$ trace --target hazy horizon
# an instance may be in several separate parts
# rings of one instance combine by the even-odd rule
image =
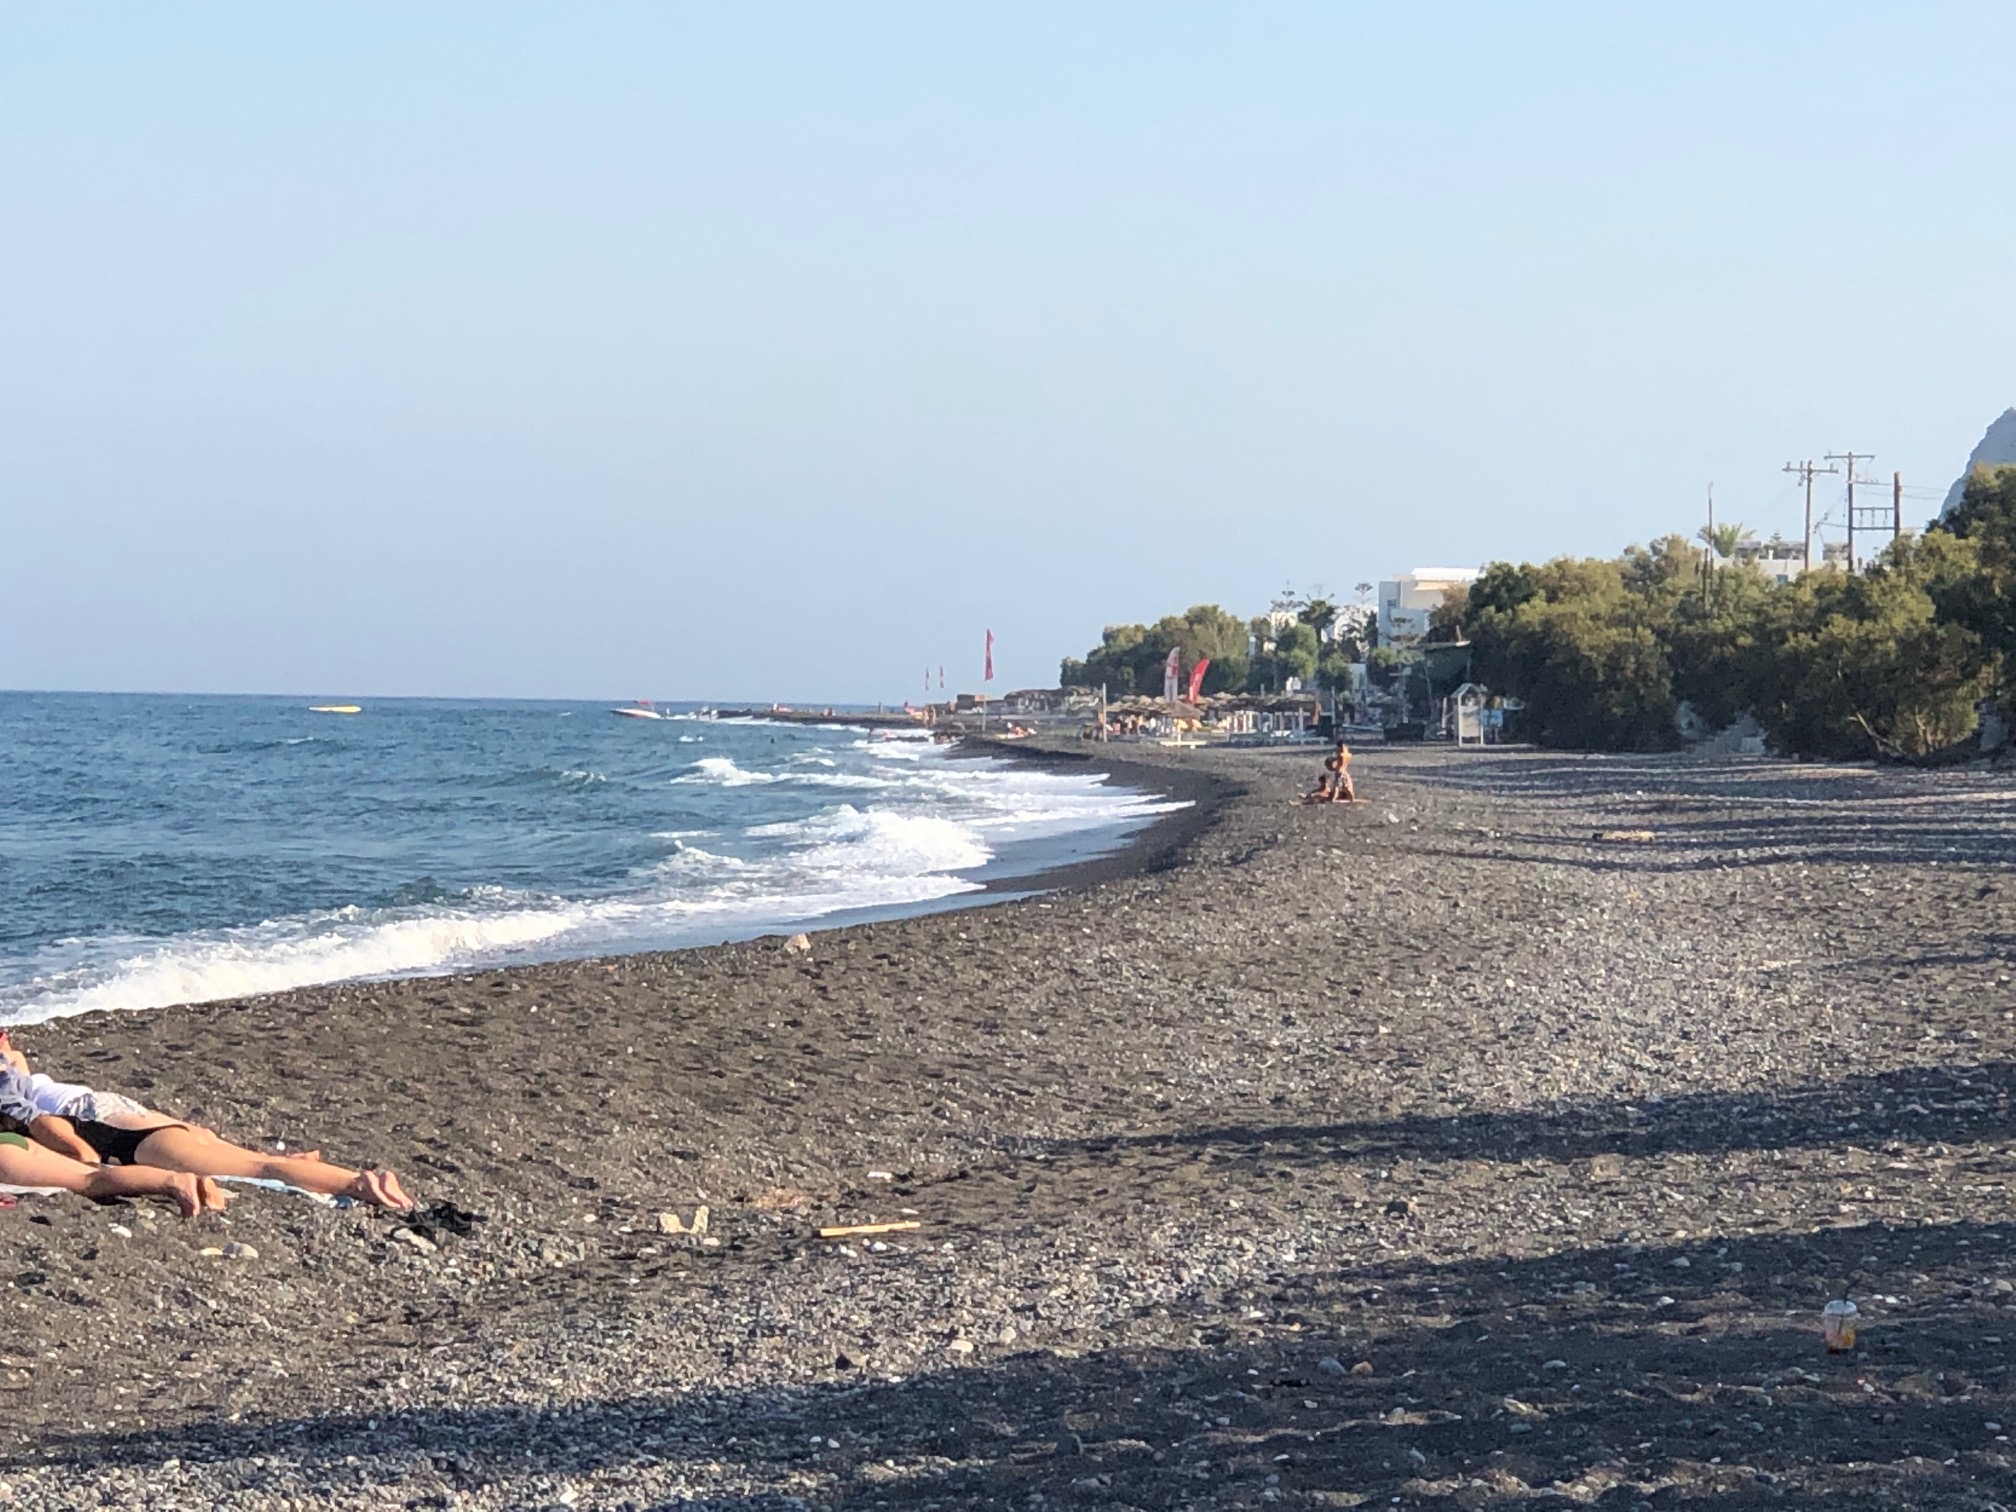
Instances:
[[[1783,463],[1853,448],[1908,485],[1906,522],[1921,525],[2016,386],[2007,110],[1983,61],[2016,52],[2016,12],[2000,4],[1708,6],[1663,14],[1568,3],[1506,11],[1479,5],[1027,8],[999,16],[926,7],[387,7],[9,10],[0,64],[0,188],[13,230],[0,257],[14,299],[0,409],[0,687],[99,692],[873,703],[979,688],[983,632],[996,632],[997,690],[1047,683],[1102,627],[1211,602],[1251,615],[1287,582],[1336,596],[1414,566],[1599,553],[1700,524],[1711,479],[1721,518],[1796,535],[1799,494]]]

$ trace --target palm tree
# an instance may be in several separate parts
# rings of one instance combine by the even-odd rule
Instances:
[[[1732,559],[1745,535],[1745,527],[1740,523],[1730,523],[1717,526],[1704,526],[1698,533],[1698,538],[1714,552],[1716,556],[1725,561]]]

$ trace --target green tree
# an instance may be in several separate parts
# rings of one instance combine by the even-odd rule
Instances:
[[[1165,616],[1150,627],[1138,624],[1106,627],[1100,644],[1082,660],[1066,658],[1059,672],[1066,686],[1105,686],[1114,697],[1132,693],[1160,696],[1163,685],[1163,670],[1170,650],[1179,650],[1186,675],[1201,657],[1211,657],[1202,692],[1211,693],[1245,685],[1248,664],[1247,633],[1244,623],[1215,605],[1196,605],[1179,615]]]
[[[1465,639],[1464,623],[1468,615],[1468,598],[1466,592],[1456,591],[1445,595],[1442,601],[1431,611],[1425,641],[1446,644],[1459,642]]]
[[[1630,750],[1662,750],[1678,743],[1671,665],[1647,596],[1627,586],[1625,564],[1614,561],[1560,558],[1538,567],[1493,564],[1472,587],[1469,606],[1473,678],[1526,703],[1525,726],[1540,744],[1560,747]]]
[[[1770,600],[1760,628],[1775,648],[1761,660],[1756,690],[1759,716],[1774,747],[1786,753],[1834,757],[1927,754],[1962,739],[1975,726],[1975,704],[1991,687],[1995,654],[1973,627],[1940,617],[1938,604],[1960,595],[1981,575],[1980,542],[1942,530],[1898,540],[1864,574],[1810,573]]]
[[[1671,668],[1675,698],[1686,701],[1710,729],[1724,727],[1755,707],[1761,679],[1777,646],[1768,612],[1782,589],[1761,574],[1739,567],[1718,569],[1718,583],[1711,595],[1672,595],[1657,607],[1648,603],[1647,620],[1660,625]]]
[[[1351,676],[1350,668],[1363,658],[1354,643],[1339,639],[1322,646],[1317,665],[1316,679],[1320,686],[1334,689],[1348,686]]]
[[[1366,655],[1368,678],[1374,686],[1383,689],[1391,689],[1404,673],[1405,669],[1418,659],[1418,653],[1391,646],[1382,645],[1372,648]]]
[[[1320,644],[1315,630],[1309,624],[1298,621],[1282,628],[1277,634],[1272,655],[1276,675],[1281,686],[1290,678],[1297,678],[1306,683],[1314,678],[1320,658]]]
[[[1960,504],[1926,534],[1948,533],[1975,544],[1977,571],[1941,582],[1933,592],[1939,619],[1974,631],[1994,659],[1993,682],[2006,703],[2016,668],[2016,466],[1976,468],[1967,480]]]

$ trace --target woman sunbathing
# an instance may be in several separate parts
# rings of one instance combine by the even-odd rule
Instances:
[[[55,1081],[30,1069],[27,1058],[0,1033],[0,1114],[22,1125],[30,1141],[87,1167],[107,1162],[157,1167],[204,1176],[245,1177],[278,1181],[313,1193],[348,1197],[403,1212],[414,1206],[392,1171],[381,1169],[358,1171],[323,1162],[317,1152],[288,1156],[269,1155],[231,1144],[208,1129],[169,1117],[121,1095]]]
[[[35,1144],[18,1134],[0,1134],[0,1182],[10,1186],[59,1188],[98,1200],[165,1195],[175,1201],[183,1217],[192,1217],[202,1210],[222,1210],[229,1199],[217,1183],[209,1177],[145,1166],[115,1167],[84,1163]]]

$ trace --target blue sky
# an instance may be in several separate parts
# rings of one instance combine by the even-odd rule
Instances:
[[[1936,495],[2016,389],[2016,126],[2000,71],[2016,51],[2016,7],[2000,4],[854,6],[216,5],[195,8],[0,5],[0,541],[0,686],[347,693],[903,700],[927,663],[975,686],[983,629],[996,630],[1002,687],[1043,683],[1103,625],[1212,600],[1251,614],[1286,582],[1341,590],[1409,566],[1600,551],[1698,523],[1711,478],[1725,518],[1796,532],[1799,502],[1784,461],[1853,446]]]

